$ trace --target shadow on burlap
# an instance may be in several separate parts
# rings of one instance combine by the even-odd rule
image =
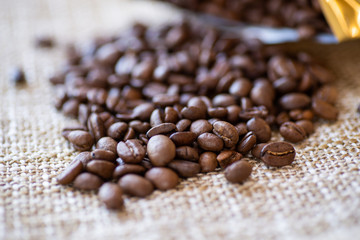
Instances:
[[[129,4],[120,0],[98,1],[77,0],[27,1],[1,0],[0,15],[0,218],[0,239],[101,239],[315,239],[353,239],[360,234],[360,149],[360,116],[354,112],[360,101],[360,43],[356,42],[324,47],[312,44],[287,44],[287,48],[294,50],[304,49],[313,53],[336,73],[340,96],[338,104],[340,115],[338,122],[331,123],[324,121],[317,123],[317,130],[308,140],[296,145],[297,157],[293,165],[279,169],[271,169],[253,160],[255,167],[251,179],[242,185],[234,185],[227,182],[221,173],[202,175],[181,182],[177,189],[165,192],[157,191],[146,199],[125,198],[126,211],[112,212],[105,209],[93,192],[83,192],[57,185],[54,177],[65,168],[76,154],[60,135],[61,128],[73,121],[56,112],[52,105],[52,90],[46,78],[61,65],[63,44],[74,39],[82,44],[88,37],[102,33],[113,33],[126,26],[134,19],[140,19],[155,24],[167,19],[177,18],[179,13],[158,4],[137,2]],[[8,82],[8,69],[15,64],[23,65],[30,82],[27,87],[15,89]],[[51,33],[58,41],[58,47],[50,51],[33,49],[33,37],[40,33]]]

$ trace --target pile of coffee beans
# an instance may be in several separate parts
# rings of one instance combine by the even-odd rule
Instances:
[[[99,195],[108,208],[120,208],[123,204],[122,194],[140,197],[149,196],[155,189],[164,190],[175,188],[181,178],[195,177],[198,173],[205,173],[224,169],[226,179],[233,183],[242,183],[250,176],[252,169],[249,157],[260,159],[268,166],[279,167],[291,164],[295,157],[295,148],[289,142],[271,142],[272,132],[278,129],[285,140],[294,143],[303,140],[314,131],[313,122],[318,118],[335,120],[338,112],[334,105],[336,98],[336,89],[329,84],[334,79],[329,71],[314,61],[310,55],[302,53],[293,56],[276,49],[265,47],[257,41],[246,42],[213,29],[184,21],[155,28],[149,28],[141,24],[135,24],[131,29],[119,36],[97,39],[82,51],[70,46],[67,52],[67,62],[63,70],[50,79],[58,91],[55,106],[66,115],[79,119],[80,125],[66,128],[61,133],[80,153],[58,178],[59,184],[71,184],[76,188],[86,190],[99,190]]]
[[[272,27],[286,27],[297,28],[300,38],[312,38],[316,33],[323,32],[329,32],[330,30],[323,16],[318,0],[296,0],[294,1],[286,0],[217,0],[161,0],[172,3],[178,6],[192,11],[205,13],[226,19],[244,22],[252,24],[269,26]]]

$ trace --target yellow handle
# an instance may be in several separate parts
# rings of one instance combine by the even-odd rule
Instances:
[[[332,29],[333,32],[339,41],[343,41],[349,39],[356,38],[360,38],[360,0],[319,0],[322,9],[326,19]]]

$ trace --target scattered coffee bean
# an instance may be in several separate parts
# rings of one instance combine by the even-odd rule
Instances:
[[[114,169],[113,176],[114,179],[118,179],[125,175],[130,173],[134,174],[143,175],[146,171],[145,167],[141,166],[142,165],[132,164],[123,164],[118,166]]]
[[[43,48],[50,48],[54,47],[54,39],[52,37],[43,35],[44,36],[39,36],[35,39],[35,43],[36,47]]]
[[[305,139],[306,135],[306,133],[304,129],[300,126],[293,122],[286,122],[282,124],[280,128],[280,133],[282,137],[284,137],[285,140],[295,143],[299,142]]]
[[[224,145],[223,140],[214,134],[210,133],[203,133],[198,137],[197,142],[202,149],[204,150],[217,152],[222,150]]]
[[[107,208],[112,209],[120,209],[123,207],[124,201],[123,203],[122,191],[118,184],[114,183],[109,182],[105,183],[100,187],[98,195],[99,195],[100,200],[104,203]]]
[[[198,149],[193,148],[188,146],[183,146],[176,148],[176,158],[183,159],[185,160],[197,162],[199,159]]]
[[[314,132],[314,127],[312,122],[308,120],[300,120],[295,122],[296,124],[297,125],[303,128],[305,131],[308,137],[310,135]]]
[[[158,135],[151,137],[148,143],[147,148],[147,153],[150,159],[151,163],[155,166],[164,166],[174,159],[176,152],[175,145],[167,136],[161,135]]]
[[[74,187],[83,190],[95,190],[99,189],[102,184],[103,184],[103,180],[99,177],[93,174],[87,172],[83,172],[74,179],[73,185]]]
[[[251,153],[255,158],[260,159],[261,159],[261,152],[263,148],[266,144],[267,143],[261,143],[256,145],[252,148]]]
[[[71,143],[76,150],[82,151],[86,151],[90,150],[94,143],[93,138],[88,132],[80,130],[76,130],[74,131],[70,131],[68,134],[67,133],[65,138]]]
[[[176,125],[172,123],[162,123],[158,125],[151,128],[146,134],[148,138],[150,138],[156,135],[169,133],[175,130],[176,129]]]
[[[227,122],[223,121],[218,121],[213,124],[213,132],[224,141],[224,143],[225,147],[230,148],[236,145],[239,139],[238,133],[236,128],[231,124]]]
[[[249,120],[246,125],[247,125],[248,130],[253,132],[255,134],[256,138],[259,143],[266,142],[268,142],[271,138],[271,129],[264,119],[256,117]]]
[[[252,165],[250,164],[245,160],[241,160],[233,163],[225,169],[224,173],[225,177],[229,182],[234,183],[242,183],[251,175],[252,169]]]
[[[170,135],[170,139],[175,143],[175,145],[179,146],[188,145],[192,144],[196,139],[196,134],[192,132],[188,132],[184,131],[186,132],[177,132]]]
[[[197,163],[184,160],[172,160],[167,166],[172,169],[177,173],[179,174],[179,176],[184,178],[193,177],[197,175],[200,171],[200,165]]]
[[[197,120],[193,122],[192,122],[190,127],[190,131],[196,134],[197,137],[203,133],[208,133],[212,131],[213,130],[213,126],[206,120]]]
[[[312,104],[312,108],[315,114],[322,118],[329,120],[336,120],[338,115],[338,111],[335,107],[328,103],[320,99],[313,99]]]
[[[241,153],[242,154],[247,154],[255,145],[257,141],[256,136],[252,131],[250,131],[242,138],[237,147],[237,151]]]
[[[178,176],[175,172],[168,168],[160,167],[155,167],[146,172],[145,178],[146,178],[151,181],[156,188],[160,190],[166,190],[174,188],[177,186],[179,180]]]
[[[57,182],[63,185],[69,184],[81,173],[83,169],[83,165],[81,161],[80,160],[75,158],[70,164],[62,173],[57,176]]]
[[[112,163],[107,161],[101,160],[91,160],[86,166],[86,171],[94,174],[104,179],[110,179],[112,176],[113,172],[115,168],[115,164]]]
[[[129,195],[132,196],[141,197],[145,197],[149,195],[153,192],[154,188],[153,184],[148,180],[145,178],[138,175],[132,174],[127,174],[121,178],[118,182],[119,185],[124,193]]]
[[[261,153],[261,159],[265,164],[269,166],[280,167],[287,165],[289,165],[294,161],[295,157],[295,151],[294,147],[290,144],[286,142],[276,142],[267,144],[262,148]]]
[[[200,155],[199,162],[201,168],[201,172],[205,173],[214,171],[217,168],[218,164],[217,159],[216,161],[217,156],[215,153],[211,152],[205,152]]]
[[[14,85],[18,85],[25,84],[26,82],[26,77],[24,72],[21,68],[17,67],[15,67],[11,70],[10,75],[10,80]]]
[[[104,137],[100,139],[99,140],[96,144],[96,148],[99,149],[107,150],[113,152],[115,154],[117,154],[117,144],[118,144],[113,138],[109,137]]]
[[[141,143],[140,141],[136,139],[131,139],[133,140],[128,140],[125,142],[122,141],[118,143],[117,148],[117,152],[118,154],[122,159],[125,163],[140,163],[145,156],[146,152],[145,148]]]
[[[226,151],[222,151],[217,157],[217,160],[221,168],[224,169],[234,162],[238,161],[243,157],[242,154],[239,153],[235,151],[229,150],[224,150]]]

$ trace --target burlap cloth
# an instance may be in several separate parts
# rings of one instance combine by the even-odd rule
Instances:
[[[63,58],[61,53],[65,43],[73,40],[82,43],[89,37],[103,33],[114,33],[127,26],[136,18],[153,24],[178,17],[177,12],[157,4],[137,2],[131,4],[118,0],[101,1],[75,0],[0,0],[0,219],[0,239],[206,239],[357,239],[360,235],[360,115],[355,113],[356,106],[360,101],[360,42],[345,43],[338,46],[297,45],[290,48],[306,49],[314,53],[334,70],[337,76],[337,85],[340,91],[338,106],[340,110],[340,118],[336,123],[318,122],[316,132],[308,140],[296,145],[297,157],[293,165],[279,169],[269,169],[264,164],[253,161],[255,167],[251,179],[242,185],[229,184],[220,173],[203,175],[183,181],[175,190],[164,192],[157,191],[146,199],[126,198],[126,211],[114,212],[106,210],[93,192],[83,192],[57,185],[54,177],[66,167],[76,153],[60,135],[61,128],[73,122],[56,111],[52,104],[52,89],[46,78],[59,67]],[[15,88],[8,83],[8,68],[17,64],[23,66],[28,77],[28,87]],[[33,49],[34,36],[45,33],[56,37],[58,46],[52,51]]]

